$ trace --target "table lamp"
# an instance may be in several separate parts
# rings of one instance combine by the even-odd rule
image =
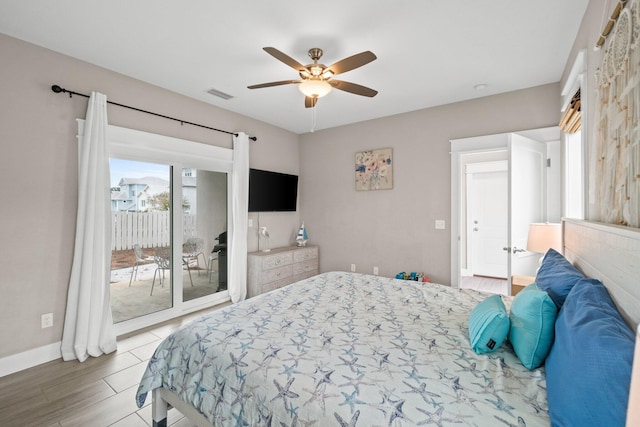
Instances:
[[[561,253],[563,252],[562,241],[562,224],[558,223],[531,223],[529,229],[526,250],[543,254],[539,261],[542,262],[542,259],[548,250],[552,248]]]

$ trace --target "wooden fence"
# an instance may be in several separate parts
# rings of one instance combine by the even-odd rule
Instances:
[[[169,211],[153,211],[151,212],[112,212],[112,229],[111,250],[122,250],[133,249],[133,245],[137,243],[143,248],[165,247],[170,245],[170,215]],[[186,238],[196,236],[196,215],[183,215],[183,233]]]

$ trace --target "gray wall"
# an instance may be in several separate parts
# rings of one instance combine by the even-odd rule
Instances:
[[[301,190],[301,219],[305,221],[311,242],[320,246],[320,271],[348,270],[353,262],[359,272],[372,273],[374,265],[379,267],[379,274],[390,277],[401,271],[422,271],[433,281],[446,284],[450,283],[450,213],[451,191],[449,141],[453,139],[553,126],[557,125],[559,117],[559,84],[548,85],[442,106],[302,135],[300,152]],[[354,156],[357,151],[393,147],[393,190],[356,192],[354,182]],[[433,223],[437,218],[446,220],[446,230],[436,230]]]
[[[0,178],[3,203],[0,204],[0,239],[2,250],[0,258],[0,358],[60,341],[61,337],[73,251],[77,202],[77,163],[76,118],[85,118],[87,102],[86,98],[55,94],[50,89],[52,83],[85,94],[95,90],[106,94],[110,100],[194,122],[232,131],[242,131],[258,137],[258,142],[251,144],[250,163],[252,167],[297,173],[299,153],[298,135],[163,89],[0,34],[0,56],[3,60],[0,69],[0,142],[2,149],[0,160]],[[112,106],[108,110],[110,124],[231,148],[231,136]],[[283,237],[295,233],[300,224],[297,212],[277,216],[271,227],[273,244],[281,246],[294,240]],[[54,328],[40,329],[40,314],[54,313]],[[255,230],[249,230],[249,251],[258,247],[252,239]]]

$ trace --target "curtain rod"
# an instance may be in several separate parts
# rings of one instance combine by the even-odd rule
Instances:
[[[619,1],[601,34],[594,47],[595,51],[601,48],[612,29],[621,12],[627,1],[628,0],[619,0]]]
[[[131,109],[137,111],[171,120],[177,121],[183,124],[187,124],[211,130],[228,134],[233,135],[237,137],[238,133],[231,132],[207,126],[183,120],[172,117],[149,111],[126,105],[110,101],[107,100],[107,103],[121,107]],[[70,98],[74,95],[82,96],[83,97],[89,98],[89,95],[84,94],[72,91],[62,88],[58,85],[51,86],[51,90],[56,93],[68,93]],[[253,141],[257,141],[257,137],[253,136],[248,138]]]

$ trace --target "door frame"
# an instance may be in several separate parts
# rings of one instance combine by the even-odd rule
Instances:
[[[485,153],[509,150],[509,135],[515,133],[543,142],[560,140],[560,131],[558,126],[510,132],[466,138],[450,140],[451,148],[451,237],[451,270],[450,279],[452,288],[459,288],[461,277],[460,253],[461,249],[461,229],[464,225],[462,221],[463,213],[461,212],[463,192],[463,175],[464,167],[462,163],[463,154]],[[510,287],[510,278],[507,279]]]

